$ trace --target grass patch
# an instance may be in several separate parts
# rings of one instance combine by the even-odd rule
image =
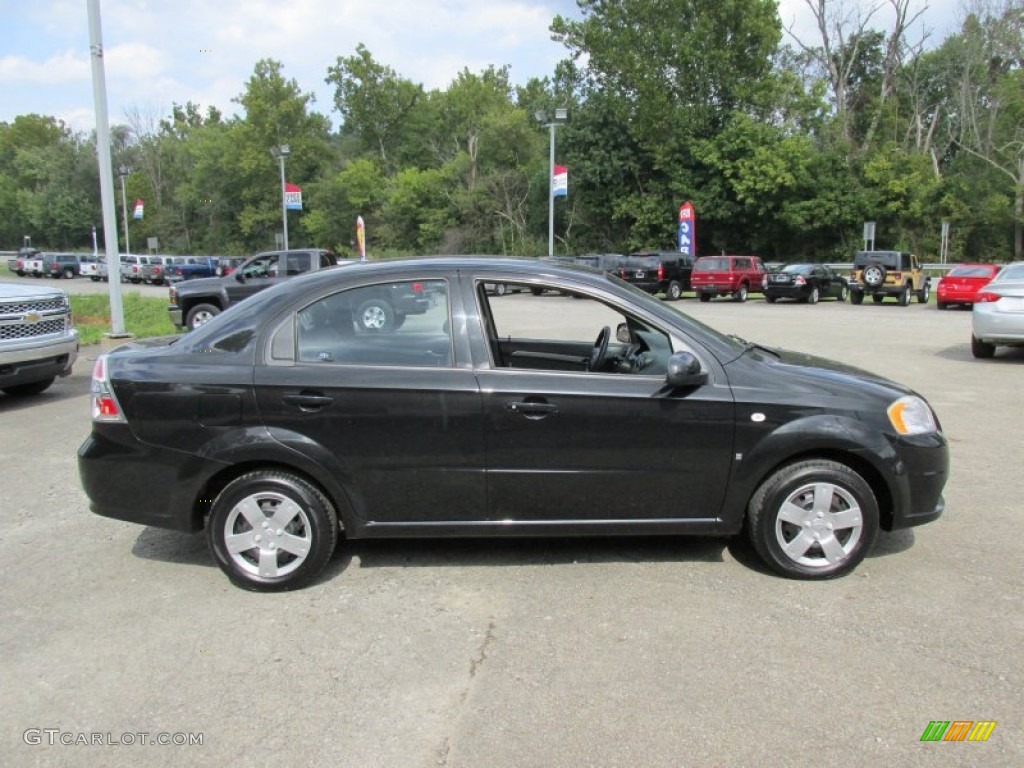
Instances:
[[[170,320],[167,309],[168,304],[166,299],[142,296],[132,293],[124,293],[122,297],[123,312],[126,331],[138,338],[172,335],[177,332]],[[111,322],[109,296],[100,294],[70,296],[73,318],[82,344],[97,344],[112,328]]]

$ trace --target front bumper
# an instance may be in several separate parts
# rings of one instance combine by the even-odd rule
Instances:
[[[77,331],[72,330],[70,334],[59,342],[36,341],[20,344],[17,347],[0,351],[0,387],[6,387],[46,380],[52,377],[69,375],[77,358],[79,347]]]
[[[898,438],[894,444],[896,459],[891,487],[893,493],[891,518],[887,519],[883,516],[883,529],[894,530],[925,524],[943,515],[945,504],[942,492],[948,479],[949,467],[948,443],[942,433]]]

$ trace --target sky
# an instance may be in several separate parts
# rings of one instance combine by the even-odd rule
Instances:
[[[284,74],[317,99],[312,108],[338,122],[332,99],[333,89],[324,82],[327,68],[363,43],[377,61],[427,88],[445,88],[463,68],[479,73],[489,65],[508,65],[513,83],[551,75],[567,49],[551,40],[549,28],[555,14],[579,18],[575,0],[100,0],[109,121],[124,124],[130,111],[160,117],[169,113],[172,103],[192,102],[221,109],[227,115],[240,114],[240,106],[232,102],[243,90],[256,62],[264,57],[282,61]],[[9,122],[18,115],[32,113],[55,116],[81,132],[95,128],[86,0],[0,0],[0,121]],[[918,0],[917,7],[929,6],[922,21],[939,41],[955,29],[959,0]],[[806,0],[780,0],[782,23],[813,40]],[[882,8],[873,27],[886,29],[888,16]],[[843,0],[866,5],[871,0]]]

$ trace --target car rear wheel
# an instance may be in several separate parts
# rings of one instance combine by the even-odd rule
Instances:
[[[203,303],[195,306],[189,310],[186,319],[186,324],[189,329],[193,330],[210,321],[221,312],[220,308],[214,305]]]
[[[917,294],[918,303],[927,304],[930,297],[930,284],[928,279],[926,278],[923,286]]]
[[[497,283],[494,288],[494,291],[497,296],[505,296],[508,290],[506,284],[502,283]]]
[[[820,296],[818,287],[812,287],[808,296],[807,300],[809,304],[817,304]]]
[[[669,284],[666,291],[666,296],[668,300],[673,301],[680,299],[682,292],[682,285],[677,281],[673,280]]]
[[[898,302],[900,306],[909,306],[911,302],[911,292],[909,286],[904,286],[898,297]]]
[[[712,296],[708,293],[701,293],[699,297],[700,302],[704,302],[705,303],[710,301]]]
[[[945,302],[941,301],[937,301],[937,302],[936,306],[938,310],[947,310],[949,305]]]
[[[334,508],[322,493],[300,476],[284,471],[254,471],[237,478],[221,491],[213,503],[207,527],[208,544],[217,564],[234,584],[246,589],[261,591],[287,590],[301,587],[316,577],[327,564],[336,546],[339,526]]]
[[[851,294],[851,303],[855,305],[859,305],[863,303],[864,293],[860,291],[852,291]]]
[[[63,270],[63,277],[66,279],[71,279],[75,277],[74,268],[68,267]]]
[[[996,347],[992,344],[982,341],[972,334],[971,343],[972,356],[979,359],[989,359],[994,356]]]
[[[742,283],[734,295],[734,300],[738,302],[743,302],[747,301],[748,295],[748,290],[746,285]]]
[[[846,284],[841,285],[839,294],[837,298],[838,302],[846,302],[849,292]]]
[[[56,377],[51,377],[44,380],[5,387],[2,391],[9,396],[16,397],[30,396],[42,393],[54,383]]]
[[[768,303],[775,303],[777,299],[777,296],[767,295],[766,294],[765,299]]]
[[[747,532],[757,552],[772,569],[785,577],[805,579],[829,579],[848,573],[863,559],[873,544],[879,530],[879,510],[874,494],[866,481],[847,465],[827,460],[809,460],[785,466],[765,480],[752,497],[748,507]]]
[[[356,314],[360,330],[375,331],[392,330],[395,326],[395,316],[392,307],[384,299],[375,298],[364,301],[359,307]]]

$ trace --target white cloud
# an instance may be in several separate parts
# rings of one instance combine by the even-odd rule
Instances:
[[[6,56],[0,59],[0,82],[40,85],[53,85],[78,82],[90,78],[90,63],[86,57],[73,51],[65,51],[42,61],[34,61],[24,55]]]

